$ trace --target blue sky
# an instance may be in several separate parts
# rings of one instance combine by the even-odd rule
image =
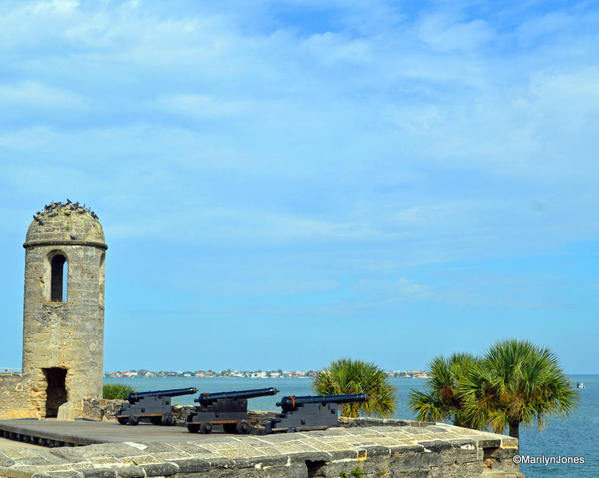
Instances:
[[[597,154],[599,147],[599,9],[594,2],[410,2],[374,0],[190,1],[17,1],[3,1],[0,11],[0,240],[3,268],[0,291],[3,308],[0,366],[20,367],[24,255],[21,245],[32,214],[50,201],[70,199],[90,205],[100,217],[108,244],[106,294],[105,369],[317,369],[342,356],[371,360],[388,369],[423,368],[435,355],[461,351],[481,353],[497,339],[521,337],[552,348],[568,372],[598,373],[599,205]]]

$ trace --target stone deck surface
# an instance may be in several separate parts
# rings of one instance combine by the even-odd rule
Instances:
[[[42,420],[30,419],[17,419],[13,420],[0,420],[0,431],[16,433],[80,446],[104,443],[134,441],[139,442],[168,440],[173,441],[186,441],[191,439],[203,441],[219,434],[210,435],[192,434],[184,427],[179,426],[165,427],[142,423],[136,426],[119,425],[115,422],[102,422],[82,420],[72,421]]]

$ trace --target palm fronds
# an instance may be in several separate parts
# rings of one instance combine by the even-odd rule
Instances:
[[[417,414],[418,420],[441,421],[451,420],[454,424],[476,429],[491,428],[494,432],[501,433],[506,429],[515,437],[519,437],[519,427],[536,423],[539,429],[543,428],[547,416],[553,414],[568,415],[577,404],[577,393],[570,385],[555,355],[550,350],[523,340],[510,339],[498,342],[480,359],[466,354],[453,354],[450,358],[436,357],[429,366],[432,377],[427,384],[425,393],[412,390],[409,405]]]
[[[323,395],[365,393],[370,397],[366,403],[353,403],[345,404],[342,411],[342,416],[353,417],[358,417],[360,413],[367,415],[374,415],[382,417],[389,417],[393,415],[395,407],[394,389],[387,381],[386,373],[374,364],[358,360],[346,359],[341,359],[331,363],[327,369],[317,373],[312,385],[317,393]]]

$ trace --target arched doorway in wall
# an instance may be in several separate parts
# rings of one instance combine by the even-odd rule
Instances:
[[[56,417],[58,413],[58,408],[64,403],[68,401],[68,395],[66,389],[66,379],[67,369],[56,367],[42,369],[47,383],[46,394],[46,418],[51,417]]]

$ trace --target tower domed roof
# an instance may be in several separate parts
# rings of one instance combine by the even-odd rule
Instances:
[[[29,247],[37,245],[91,245],[107,249],[102,228],[96,214],[88,208],[67,200],[66,203],[59,202],[46,205],[43,210],[36,213],[28,229],[24,246]]]

